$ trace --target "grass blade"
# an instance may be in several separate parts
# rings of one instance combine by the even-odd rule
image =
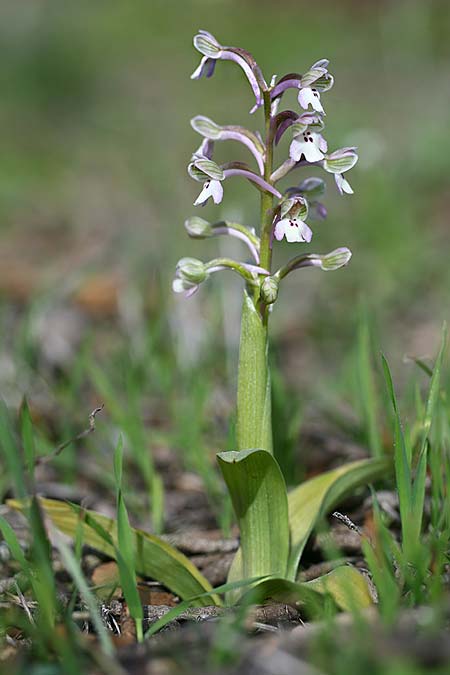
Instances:
[[[394,460],[396,479],[396,484],[399,497],[400,512],[401,516],[403,541],[404,545],[408,546],[410,538],[410,526],[412,506],[412,476],[411,472],[412,454],[411,448],[406,442],[402,427],[400,416],[391,374],[386,358],[382,355],[382,364],[387,388],[392,404],[394,415],[395,436],[394,441]]]
[[[118,564],[120,580],[123,592],[131,615],[135,622],[136,626],[137,639],[140,643],[143,638],[142,624],[143,618],[143,609],[138,590],[135,569],[135,558],[133,544],[133,534],[130,525],[122,489],[123,447],[122,438],[120,437],[115,450],[114,457],[114,464],[117,494],[117,533],[118,545],[115,552]]]
[[[94,596],[90,590],[78,564],[75,557],[70,549],[62,540],[61,536],[55,530],[54,535],[55,545],[59,552],[63,563],[66,569],[71,576],[90,612],[91,618],[97,632],[101,646],[106,655],[112,656],[114,652],[113,645],[107,630],[102,621],[99,613],[97,603]]]

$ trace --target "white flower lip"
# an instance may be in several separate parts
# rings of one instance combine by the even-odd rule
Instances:
[[[324,158],[324,154],[323,150],[326,151],[326,141],[321,135],[310,131],[306,131],[295,137],[291,143],[289,153],[290,151],[290,157],[295,161],[300,161],[302,155],[305,157],[306,161],[312,163],[320,161]]]
[[[309,105],[318,112],[324,113],[324,109],[320,101],[320,95],[318,91],[310,87],[300,88],[298,96],[298,101],[302,108],[307,109]]]
[[[304,242],[309,243],[312,238],[312,232],[308,225],[299,219],[293,218],[285,218],[277,222],[274,231],[274,235],[277,240],[280,241],[284,238],[290,243],[299,242]]]
[[[195,207],[197,205],[205,204],[211,196],[215,204],[219,204],[222,200],[223,196],[223,188],[221,182],[217,180],[209,180],[204,183],[203,188],[201,192],[194,203]]]

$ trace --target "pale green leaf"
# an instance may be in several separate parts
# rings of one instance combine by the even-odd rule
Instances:
[[[289,518],[291,537],[291,552],[288,565],[288,579],[296,579],[298,565],[306,543],[319,518],[332,508],[349,492],[361,485],[374,480],[387,472],[389,465],[389,459],[370,459],[356,461],[317,476],[303,483],[288,494]]]
[[[345,611],[353,611],[365,608],[371,606],[373,602],[368,583],[366,579],[356,568],[347,565],[339,567],[324,575],[303,584],[318,593],[330,595],[338,607]]]
[[[272,455],[264,450],[231,451],[218,454],[218,461],[230,494],[240,530],[242,557],[242,578],[269,575],[285,576],[289,552],[288,504],[285,482],[278,464]]]
[[[187,557],[159,537],[138,529],[132,528],[134,537],[136,573],[156,580],[163,584],[174,593],[184,599],[206,592],[211,592],[212,588],[209,582],[190,561]],[[75,538],[80,519],[83,519],[83,542],[88,545],[115,559],[115,549],[118,545],[117,525],[114,520],[92,511],[85,510],[76,505],[56,500],[40,498],[39,502],[43,511],[56,527],[69,536]],[[103,536],[88,524],[89,519],[96,523],[111,536],[111,543],[105,540]],[[19,510],[24,510],[25,504],[17,500],[9,500],[8,505]],[[219,598],[213,596],[213,603],[221,604]]]

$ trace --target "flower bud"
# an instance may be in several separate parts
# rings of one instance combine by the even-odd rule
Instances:
[[[323,76],[326,75],[327,71],[324,67],[314,64],[314,66],[304,74],[301,78],[301,87],[310,87],[315,84],[318,79]]]
[[[224,179],[224,173],[220,166],[213,161],[209,159],[194,158],[194,161],[191,162],[188,167],[188,172],[191,177],[200,182],[210,179],[221,181]]]
[[[279,281],[276,277],[272,276],[266,276],[261,285],[261,297],[264,303],[269,305],[274,303],[278,297]]]
[[[320,197],[324,194],[326,185],[324,180],[318,177],[309,177],[304,180],[299,184],[298,189],[301,193],[305,195],[310,201],[315,200]]]
[[[187,219],[184,224],[186,230],[188,234],[191,238],[203,239],[212,236],[213,232],[213,229],[210,223],[202,218],[194,216]]]
[[[341,247],[327,254],[320,256],[320,266],[322,270],[327,271],[333,271],[338,269],[343,266],[347,265],[352,256],[351,251],[345,247]]]
[[[218,58],[220,53],[222,50],[221,46],[213,35],[206,31],[200,30],[198,34],[196,34],[193,40],[193,44],[198,51],[204,55],[211,58]]]
[[[176,267],[176,277],[180,280],[195,284],[200,284],[206,279],[207,273],[205,264],[201,261],[194,258],[186,257],[179,260]]]
[[[337,174],[341,174],[352,168],[358,162],[358,156],[356,152],[356,148],[351,147],[347,147],[335,151],[324,158],[324,167],[326,171]]]
[[[205,116],[199,115],[191,119],[191,125],[194,130],[198,133],[204,137],[208,139],[217,140],[220,138],[222,128],[210,119]]]

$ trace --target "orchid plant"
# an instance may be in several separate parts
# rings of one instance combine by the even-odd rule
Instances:
[[[195,116],[190,125],[203,138],[199,147],[193,154],[188,167],[189,176],[203,185],[194,205],[203,205],[211,198],[216,205],[222,201],[225,181],[235,175],[246,179],[260,192],[260,225],[259,232],[240,223],[225,221],[210,223],[197,215],[186,220],[185,227],[189,237],[199,239],[228,235],[240,239],[247,247],[252,260],[238,261],[222,257],[205,262],[192,258],[182,258],[177,265],[173,290],[190,298],[208,277],[221,270],[232,270],[244,279],[244,293],[239,354],[237,404],[236,451],[219,453],[218,460],[233,503],[241,534],[241,549],[235,559],[229,575],[230,583],[270,574],[291,583],[295,583],[301,553],[314,524],[327,505],[341,495],[341,491],[367,479],[386,467],[384,460],[366,461],[342,467],[337,473],[329,472],[301,485],[288,495],[281,471],[273,455],[270,376],[268,360],[268,327],[271,310],[277,299],[282,279],[295,270],[309,266],[331,271],[347,265],[351,257],[350,249],[343,247],[322,255],[302,250],[276,271],[272,270],[273,247],[282,240],[301,247],[311,242],[314,233],[306,220],[326,218],[327,212],[321,200],[325,190],[325,181],[320,177],[306,177],[295,185],[282,189],[278,183],[298,169],[315,167],[333,175],[339,194],[353,194],[346,173],[356,164],[358,157],[355,147],[344,147],[331,152],[323,135],[325,114],[321,95],[331,89],[335,80],[328,70],[329,60],[322,59],[316,62],[303,74],[292,73],[278,79],[274,76],[268,84],[253,56],[242,48],[224,46],[211,34],[202,30],[194,37],[194,46],[202,55],[201,61],[191,78],[212,77],[218,61],[234,61],[243,71],[250,84],[255,100],[250,114],[262,109],[264,113],[264,134],[237,125],[220,125],[205,116]],[[256,166],[236,161],[220,165],[213,160],[215,142],[226,140],[238,141],[250,151]],[[275,166],[274,150],[286,133],[290,134],[289,157]],[[290,89],[296,90],[299,107],[295,110],[282,109],[283,96]]]
[[[342,247],[323,255],[300,250],[287,264],[272,272],[272,251],[279,241],[285,239],[290,243],[302,246],[311,242],[314,232],[306,222],[309,218],[324,219],[328,213],[321,200],[326,184],[322,177],[309,177],[283,190],[279,186],[280,181],[298,169],[316,167],[334,175],[337,188],[341,194],[353,192],[345,174],[359,160],[355,147],[345,147],[329,153],[327,142],[323,136],[325,113],[321,96],[333,86],[334,79],[328,70],[328,59],[319,60],[304,74],[291,73],[268,84],[253,56],[243,49],[221,45],[213,35],[202,30],[194,37],[194,45],[203,57],[192,78],[211,77],[218,61],[233,61],[243,69],[255,97],[255,103],[250,112],[264,109],[264,135],[236,125],[220,125],[200,114],[191,120],[192,128],[203,138],[199,147],[193,154],[188,169],[190,176],[203,185],[194,205],[204,205],[211,198],[216,205],[222,201],[225,181],[235,175],[247,179],[260,193],[260,233],[240,223],[223,221],[212,224],[197,216],[186,219],[185,226],[189,237],[200,239],[223,235],[236,237],[246,244],[252,260],[242,262],[226,258],[217,258],[205,263],[193,258],[182,258],[177,266],[172,290],[188,297],[194,294],[202,283],[214,273],[223,270],[231,270],[240,275],[245,283],[239,362],[237,406],[237,450],[257,448],[272,452],[270,377],[268,363],[268,328],[271,309],[277,299],[280,283],[292,271],[306,267],[316,267],[326,271],[335,270],[347,264],[351,257],[350,249]],[[256,165],[253,169],[247,164],[235,161],[220,166],[213,159],[215,143],[226,140],[238,141],[250,151]],[[288,158],[276,167],[274,161],[274,149],[286,133],[291,135]],[[297,90],[298,110],[281,109],[284,94],[290,89]]]
[[[321,177],[308,177],[282,191],[278,183],[298,168],[314,166],[334,175],[339,193],[353,193],[346,175],[358,160],[355,147],[345,147],[329,153],[323,134],[325,114],[321,97],[334,84],[325,59],[315,62],[305,74],[290,74],[267,84],[252,54],[240,48],[222,46],[210,32],[199,31],[193,42],[203,58],[191,78],[211,77],[218,61],[234,61],[243,69],[256,99],[251,113],[263,108],[265,124],[264,135],[233,125],[220,125],[201,115],[191,121],[193,129],[203,137],[199,148],[192,156],[188,170],[193,179],[203,184],[194,205],[222,202],[224,181],[233,176],[245,177],[260,193],[260,233],[240,223],[223,221],[212,224],[197,216],[189,218],[184,225],[190,238],[200,239],[228,235],[240,239],[247,247],[252,262],[219,257],[206,263],[194,258],[182,258],[178,263],[172,290],[191,297],[203,282],[215,272],[229,269],[241,276],[245,282],[239,357],[237,402],[237,450],[218,453],[218,461],[233,504],[240,531],[240,547],[234,559],[226,586],[214,589],[191,561],[162,538],[130,527],[121,490],[121,463],[117,461],[118,513],[117,521],[75,505],[41,498],[38,503],[54,526],[74,538],[81,536],[84,542],[117,559],[122,570],[121,581],[138,626],[143,620],[134,585],[135,573],[158,580],[188,604],[224,604],[220,594],[228,591],[225,602],[234,602],[244,586],[252,586],[244,595],[249,603],[270,597],[294,599],[302,603],[331,594],[339,608],[364,607],[372,602],[366,581],[355,568],[344,566],[306,584],[298,581],[298,567],[306,543],[318,520],[340,500],[345,493],[385,473],[388,461],[383,458],[359,460],[318,475],[287,492],[284,476],[273,454],[270,375],[268,361],[268,325],[272,306],[276,302],[281,281],[292,271],[306,267],[317,267],[327,272],[347,265],[352,252],[343,247],[325,254],[300,252],[278,270],[272,271],[272,250],[282,238],[301,247],[311,242],[313,233],[306,219],[326,218],[326,210],[321,200],[326,185]],[[239,141],[249,150],[257,166],[253,169],[238,161],[219,166],[213,159],[214,143],[226,140]],[[292,135],[288,159],[274,167],[274,149],[286,132]],[[297,90],[300,109],[278,111],[284,95],[290,89]],[[149,630],[153,633],[183,607],[183,602]],[[22,502],[9,502],[16,508],[24,509]],[[120,542],[126,541],[126,557]]]

